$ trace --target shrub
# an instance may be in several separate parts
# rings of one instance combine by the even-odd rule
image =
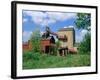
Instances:
[[[80,43],[79,48],[79,52],[82,53],[90,53],[91,49],[91,37],[90,33],[87,33],[84,37],[83,41]]]
[[[30,40],[32,44],[32,48],[33,52],[40,52],[40,39],[41,39],[40,35],[40,31],[39,30],[35,30],[35,32],[34,30],[31,36]]]
[[[32,59],[32,53],[30,52],[24,52],[23,54],[24,60],[27,60]]]
[[[27,61],[28,60],[39,60],[40,58],[40,54],[39,53],[27,52],[23,54],[23,59]]]

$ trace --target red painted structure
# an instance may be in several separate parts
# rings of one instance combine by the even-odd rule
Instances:
[[[55,46],[56,45],[52,43],[50,39],[42,39],[41,42],[40,46],[41,44],[41,51],[45,53],[50,53],[50,48]]]
[[[23,51],[27,51],[32,50],[32,45],[30,41],[23,43],[22,48],[23,46]]]

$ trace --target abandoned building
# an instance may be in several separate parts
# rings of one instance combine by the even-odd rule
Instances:
[[[51,51],[51,48],[55,48],[58,47],[58,51],[60,52],[64,51],[64,53],[67,53],[65,52],[69,50],[67,49],[71,50],[74,49],[75,39],[75,32],[74,28],[62,28],[57,31],[57,33],[51,31],[49,27],[46,27],[45,33],[43,34],[40,42],[41,50],[43,53],[51,53],[52,49]],[[27,44],[23,44],[23,49],[26,50],[31,50],[32,48],[30,41],[28,41]],[[60,43],[60,44],[59,48],[55,43],[55,39],[54,36],[56,36],[56,37]]]
[[[50,53],[51,49],[51,48],[55,48],[58,47],[55,43],[55,39],[53,38],[54,37],[49,35],[51,34],[57,37],[57,38],[60,42],[60,46],[59,46],[58,51],[61,53],[63,50],[65,54],[66,52],[67,54],[68,49],[73,48],[74,47],[75,39],[75,33],[74,28],[61,28],[63,29],[59,29],[57,33],[52,32],[50,29],[46,29],[48,30],[44,33],[43,38],[42,40],[41,38],[41,50],[45,53]]]

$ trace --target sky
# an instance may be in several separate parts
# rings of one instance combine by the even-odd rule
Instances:
[[[53,12],[49,11],[51,12],[47,11],[35,11],[27,10],[23,10],[22,13],[22,21],[23,37],[23,42],[27,42],[30,38],[31,35],[33,31],[37,29],[37,28],[40,29],[40,34],[43,34],[44,30],[45,32],[45,27],[48,26],[50,27],[51,31],[56,32],[61,28],[74,28],[75,30],[75,41],[77,42],[81,42],[84,36],[87,32],[87,30],[82,29],[80,30],[76,28],[75,21],[77,17],[77,13],[65,12]]]

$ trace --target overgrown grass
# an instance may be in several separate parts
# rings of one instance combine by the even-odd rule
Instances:
[[[90,55],[88,54],[74,54],[76,55],[69,54],[66,56],[65,57],[61,56],[56,56],[44,54],[29,52],[24,52],[23,55],[23,69],[35,69],[40,68],[38,69],[43,68],[52,68],[67,67],[73,67],[86,66],[90,66]]]

